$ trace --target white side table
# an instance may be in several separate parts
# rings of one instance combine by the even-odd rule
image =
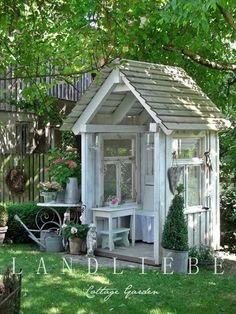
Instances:
[[[104,207],[92,208],[93,214],[93,221],[97,228],[97,217],[102,218],[107,218],[108,220],[109,241],[109,249],[111,252],[113,247],[112,232],[112,219],[114,218],[118,218],[127,216],[131,216],[131,234],[132,246],[136,245],[135,244],[135,211],[138,207],[138,205],[136,204],[123,204],[125,205],[120,205],[117,207],[111,208],[113,207]]]

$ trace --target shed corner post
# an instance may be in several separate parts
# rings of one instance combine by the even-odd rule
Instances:
[[[92,213],[91,209],[94,204],[95,191],[94,176],[94,151],[92,148],[94,137],[93,133],[82,133],[81,136],[81,199],[82,203],[86,206],[85,211],[82,213],[81,220],[82,223],[92,223]]]
[[[158,128],[154,134],[154,227],[155,225],[154,232],[154,259],[156,264],[160,264],[160,253],[161,249],[160,244],[160,195],[160,132]]]

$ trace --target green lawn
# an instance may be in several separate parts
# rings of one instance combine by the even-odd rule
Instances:
[[[39,252],[36,247],[27,245],[6,245],[0,248],[0,259],[1,271],[8,265],[12,264],[12,257],[16,257],[16,269],[22,268],[24,273],[23,280],[22,303],[22,313],[35,314],[54,314],[58,313],[65,314],[100,313],[135,313],[139,314],[146,313],[152,314],[167,313],[236,313],[236,274],[213,275],[213,271],[209,271],[201,269],[198,275],[164,275],[156,270],[147,270],[145,275],[140,275],[140,269],[123,269],[124,275],[113,275],[112,269],[108,269],[99,268],[97,273],[93,275],[87,275],[87,266],[74,265],[74,272],[62,274],[62,262],[61,255],[57,254],[51,254]],[[126,298],[124,292],[128,285],[132,285],[131,291],[146,290],[157,291],[156,295],[132,295]],[[108,289],[114,288],[117,294],[113,295],[105,302],[106,295],[102,294],[101,289],[105,287]],[[41,274],[37,274],[39,263],[41,257],[44,257],[45,264],[48,274],[44,275],[41,268]],[[96,291],[100,288],[100,294],[94,295],[86,291],[93,286]]]

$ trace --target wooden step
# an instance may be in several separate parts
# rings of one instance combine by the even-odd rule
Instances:
[[[122,237],[115,237],[117,238],[113,238],[113,240],[114,242],[122,240]]]
[[[117,234],[125,232],[129,232],[130,230],[130,228],[116,228],[112,229],[112,234]],[[103,230],[99,232],[102,234],[108,235],[109,233],[109,231],[107,230]]]

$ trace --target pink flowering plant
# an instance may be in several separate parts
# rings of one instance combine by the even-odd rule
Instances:
[[[108,199],[110,206],[118,206],[120,202],[119,198],[118,198],[115,196],[109,196]]]
[[[67,182],[68,182],[70,177],[75,177],[77,178],[79,183],[80,183],[81,172],[80,157],[77,151],[64,151],[61,149],[57,149],[50,150],[49,163],[50,163],[49,167],[45,169],[53,180],[57,182],[63,186],[64,188]]]

